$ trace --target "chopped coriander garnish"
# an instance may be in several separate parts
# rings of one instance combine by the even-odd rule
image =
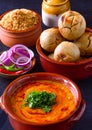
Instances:
[[[44,91],[32,91],[32,92],[28,94],[27,98],[26,98],[24,106],[29,106],[31,108],[39,108],[43,109],[44,112],[48,112],[51,111],[51,106],[55,104],[56,100],[55,102],[56,97],[55,93],[51,93]]]

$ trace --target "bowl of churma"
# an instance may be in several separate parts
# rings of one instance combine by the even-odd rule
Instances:
[[[41,33],[42,32],[41,21],[41,16],[36,12],[35,11],[23,8],[19,9],[15,9],[10,11],[8,11],[4,13],[0,16],[0,39],[2,43],[8,47],[10,47],[16,44],[20,44],[20,43],[25,45],[29,47],[35,45],[37,39]]]

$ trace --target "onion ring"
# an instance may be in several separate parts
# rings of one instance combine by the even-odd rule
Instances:
[[[25,69],[27,69],[32,66],[32,65],[31,61],[34,56],[34,54],[32,50],[28,48],[24,45],[20,44],[15,44],[17,45],[12,46],[9,50],[5,51],[1,54],[0,59],[2,63],[7,65],[10,64],[14,64],[18,67],[20,67],[20,66],[24,68]]]

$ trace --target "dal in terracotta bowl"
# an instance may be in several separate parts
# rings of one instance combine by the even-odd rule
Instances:
[[[61,75],[53,73],[40,72],[38,73],[28,74],[21,76],[10,83],[6,88],[3,94],[1,95],[0,100],[0,105],[1,109],[5,111],[7,114],[12,127],[13,127],[14,130],[21,130],[19,129],[26,130],[51,130],[55,130],[60,129],[65,130],[69,130],[74,124],[76,122],[81,118],[84,112],[86,104],[81,95],[81,93],[78,87],[74,82],[67,78]],[[27,95],[31,92],[34,92],[32,91],[42,92],[41,91],[46,92],[51,94],[52,93],[56,95],[55,101],[53,105],[51,107],[50,111],[43,111],[43,109],[39,108],[33,108],[26,105],[28,104],[24,105],[24,103]],[[46,99],[46,97],[41,100]]]

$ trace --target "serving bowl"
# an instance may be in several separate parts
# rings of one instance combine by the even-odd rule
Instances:
[[[40,58],[41,64],[44,70],[48,72],[52,72],[56,73],[61,74],[73,80],[82,80],[92,75],[92,57],[88,58],[83,58],[85,59],[80,60],[77,62],[59,62],[52,59],[48,57],[46,52],[41,48],[40,43],[40,39],[39,37],[36,43],[36,49],[38,53]],[[87,27],[86,31],[91,32],[92,32],[92,29],[88,28]]]
[[[11,28],[11,30],[4,27],[0,24],[0,39],[3,44],[8,47],[10,47],[16,44],[20,44],[20,43],[25,45],[29,47],[35,45],[35,43],[37,39],[42,31],[41,22],[41,18],[40,16],[37,12],[30,10],[34,13],[36,13],[36,16],[38,19],[37,23],[33,24],[32,27],[29,28],[25,30],[19,30],[15,29],[17,30],[12,30]],[[7,14],[11,12],[12,11],[14,11],[12,10],[10,11],[8,11],[4,13],[1,15],[0,16],[0,20]]]
[[[23,70],[25,71],[21,70],[15,72],[11,72],[11,71],[7,73],[6,74],[5,69],[4,71],[0,71],[0,76],[7,79],[14,79],[20,76],[30,72],[32,71],[36,63],[36,58],[34,57],[31,62],[32,66],[27,70]]]
[[[1,109],[5,111],[8,115],[8,117],[12,127],[15,129],[13,130],[21,130],[19,129],[26,130],[48,130],[55,130],[59,129],[68,130],[75,124],[75,122],[79,121],[79,120],[82,116],[84,112],[86,105],[85,101],[83,99],[80,91],[77,85],[71,80],[66,77],[63,76],[55,73],[38,72],[31,74],[27,74],[19,77],[11,82],[6,88],[3,94],[1,95],[0,100],[0,105]],[[44,82],[45,81],[49,81],[59,83],[63,85],[71,92],[72,92],[74,100],[75,107],[74,107],[73,111],[69,112],[71,113],[65,116],[65,117],[61,119],[57,119],[52,121],[49,121],[43,118],[47,116],[52,113],[50,111],[48,115],[48,113],[41,113],[41,117],[40,116],[40,111],[37,113],[38,112],[34,110],[31,116],[30,121],[29,120],[25,120],[25,116],[23,120],[20,115],[19,113],[17,116],[13,110],[11,103],[12,100],[11,99],[14,93],[15,96],[16,91],[19,89],[21,89],[21,95],[24,88],[25,92],[27,87],[30,91],[31,88],[33,83],[37,82],[37,86],[35,86],[35,89],[38,89],[38,91],[40,81]],[[57,89],[58,89],[58,87],[53,89],[53,85],[51,88],[51,83],[48,89],[53,92],[56,91],[57,91],[56,93],[58,93]],[[45,87],[43,85],[42,88],[44,90],[48,90],[46,89],[48,84],[48,82]],[[53,112],[54,109],[58,108],[57,111],[60,109],[57,107],[56,107],[51,111]],[[20,101],[23,96],[24,95],[22,95],[18,97],[20,97]],[[44,121],[40,118],[42,117],[45,121]],[[37,117],[37,122],[35,122],[35,120]],[[27,116],[28,119],[29,115],[29,113]],[[57,94],[57,99],[59,95]],[[58,99],[61,101],[61,98]],[[34,121],[33,119],[32,117],[34,117]],[[27,86],[29,86],[30,83],[30,87]],[[34,85],[33,88],[34,90]],[[35,116],[36,113],[37,115]],[[23,107],[22,105],[21,107]],[[69,103],[70,105],[70,102]],[[54,113],[55,115],[55,112]]]
[[[36,59],[33,51],[27,47],[21,44],[18,44],[13,46],[7,50],[0,52],[0,76],[6,78],[15,78],[22,75],[27,73],[32,70],[35,65],[36,61]]]

